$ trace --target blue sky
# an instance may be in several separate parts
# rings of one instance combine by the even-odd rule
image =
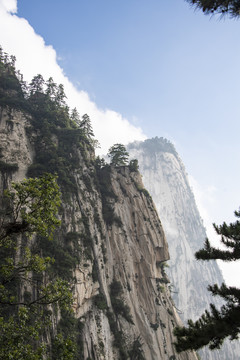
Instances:
[[[40,71],[46,77],[51,75],[59,82],[66,83],[68,99],[72,106],[79,106],[79,111],[90,113],[93,123],[95,132],[101,143],[110,145],[118,141],[122,142],[147,137],[163,136],[173,141],[189,173],[201,213],[207,227],[213,222],[219,223],[233,219],[233,211],[240,206],[240,140],[240,108],[239,103],[240,81],[240,21],[205,16],[199,11],[194,11],[185,0],[70,0],[43,0],[39,1],[19,0],[16,8],[16,0],[0,0],[0,41],[7,52],[16,54],[19,60],[17,64],[27,80]],[[15,9],[15,15],[8,12]],[[71,83],[76,88],[72,91]]]
[[[44,0],[40,1],[20,0],[18,4],[18,15],[26,18],[38,33],[44,37],[46,44],[51,44],[57,52],[59,64],[73,84],[86,91],[101,108],[110,108],[120,113],[136,125],[140,126],[148,137],[164,135],[174,141],[186,164],[189,160],[189,166],[193,167],[197,177],[202,175],[204,164],[211,153],[215,158],[208,166],[216,164],[218,169],[224,161],[227,170],[228,155],[238,151],[238,139],[240,107],[238,105],[240,91],[239,72],[240,54],[239,43],[240,23],[232,20],[219,21],[219,19],[207,17],[200,12],[194,12],[184,0],[169,0],[165,1],[153,0],[131,0],[127,1],[107,0],[71,1],[70,6],[68,1]],[[215,182],[222,172],[216,170],[208,176]]]

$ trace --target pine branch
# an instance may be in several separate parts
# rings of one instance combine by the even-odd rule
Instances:
[[[188,321],[188,327],[179,327],[175,328],[174,333],[177,338],[175,345],[177,352],[189,350],[198,350],[204,346],[208,345],[211,350],[220,348],[225,338],[228,337],[232,340],[237,339],[240,331],[240,289],[233,287],[229,287],[223,283],[220,287],[216,284],[208,286],[208,290],[212,293],[213,296],[219,296],[224,299],[226,303],[222,306],[220,310],[216,308],[214,304],[210,304],[210,312],[206,310],[204,314],[195,322],[191,320]],[[228,225],[224,222],[221,226],[213,225],[218,235],[221,235],[221,241],[226,247],[232,250],[221,250],[211,246],[208,239],[205,240],[204,248],[198,251],[195,255],[196,259],[206,260],[219,259],[226,261],[232,261],[240,258],[240,223],[238,220],[234,223]],[[240,211],[235,211],[235,216],[239,218],[240,216]]]

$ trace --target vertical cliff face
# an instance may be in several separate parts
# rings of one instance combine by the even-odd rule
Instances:
[[[169,246],[170,257],[168,273],[173,286],[172,291],[173,298],[181,317],[185,321],[188,319],[196,319],[201,315],[211,302],[220,306],[221,304],[218,299],[214,299],[206,289],[209,284],[222,283],[223,279],[222,275],[216,262],[207,262],[195,261],[194,253],[202,247],[206,236],[206,232],[199,214],[192,191],[191,191],[184,166],[172,144],[165,139],[154,138],[140,143],[134,143],[129,146],[129,150],[131,157],[138,158],[140,170],[143,176],[144,185],[149,189],[157,208]],[[204,359],[238,359],[240,350],[237,342],[228,342],[221,350],[209,351],[205,350],[201,353]]]
[[[53,164],[59,172],[59,179],[63,194],[61,213],[61,227],[55,236],[53,247],[53,257],[58,250],[58,243],[69,248],[76,250],[77,260],[73,268],[67,268],[67,250],[58,265],[61,271],[70,271],[75,279],[73,309],[78,322],[77,334],[79,354],[80,359],[145,359],[149,360],[166,359],[193,360],[198,358],[192,352],[176,354],[173,344],[174,339],[172,330],[180,321],[169,291],[169,281],[164,268],[169,256],[167,242],[157,212],[150,196],[143,186],[140,174],[125,167],[102,166],[96,162],[93,152],[88,143],[68,141],[79,135],[78,129],[56,129],[54,134],[49,133],[44,137],[41,129],[32,116],[9,107],[0,108],[1,168],[1,190],[10,184],[12,180],[21,181],[26,174],[34,175],[38,170]],[[61,166],[67,158],[68,176]],[[45,155],[49,156],[45,163],[40,163]],[[57,157],[57,151],[61,151],[61,157]]]

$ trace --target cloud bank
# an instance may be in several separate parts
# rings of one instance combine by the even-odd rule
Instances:
[[[17,11],[17,0],[0,0],[0,44],[3,48],[3,50],[11,55],[15,55],[17,59],[16,66],[21,72],[28,83],[34,76],[41,73],[45,80],[52,76],[56,83],[62,83],[64,86],[68,105],[72,108],[76,107],[81,115],[86,113],[90,116],[96,138],[100,141],[101,146],[100,153],[107,152],[108,148],[115,143],[121,143],[125,144],[135,140],[142,140],[146,139],[142,129],[133,125],[125,118],[121,114],[109,109],[100,109],[89,97],[87,92],[77,90],[64,73],[63,69],[58,65],[56,52],[51,45],[46,45],[44,40],[40,35],[36,34],[34,30],[27,20],[16,15]]]

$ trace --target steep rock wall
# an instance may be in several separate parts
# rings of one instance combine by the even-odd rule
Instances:
[[[138,159],[140,170],[143,176],[143,180],[144,184],[150,192],[153,198],[165,232],[169,247],[170,257],[168,274],[172,283],[172,295],[177,308],[181,317],[185,322],[189,319],[195,320],[201,316],[210,303],[214,303],[220,307],[222,303],[218,299],[213,297],[207,290],[208,284],[223,283],[223,278],[221,272],[216,262],[212,261],[207,262],[197,261],[194,256],[195,252],[201,248],[207,235],[201,218],[191,189],[189,185],[185,168],[175,149],[171,143],[165,139],[154,138],[144,142],[134,143],[128,146],[131,157]],[[226,343],[221,350],[209,351],[205,348],[201,353],[203,359],[228,360],[238,360],[240,351],[239,345],[237,341]]]
[[[105,359],[110,360],[135,358],[137,350],[139,359],[193,360],[198,358],[192,353],[176,354],[173,344],[172,330],[180,321],[169,292],[167,275],[164,270],[164,262],[169,259],[168,248],[161,224],[151,198],[143,186],[139,172],[130,172],[128,167],[115,168],[107,166],[103,168],[96,167],[93,152],[84,147],[77,147],[73,142],[70,154],[77,159],[75,168],[69,174],[73,188],[64,194],[60,216],[62,221],[61,228],[55,235],[59,242],[63,242],[65,238],[77,240],[79,256],[77,265],[73,270],[76,281],[74,288],[74,312],[79,321],[79,336],[81,344],[81,359]],[[13,180],[22,181],[39,150],[36,145],[40,133],[26,131],[31,125],[31,117],[18,111],[4,108],[0,112],[1,158],[5,165],[1,167],[1,190]],[[59,140],[55,135],[51,137],[56,149],[59,145]]]

